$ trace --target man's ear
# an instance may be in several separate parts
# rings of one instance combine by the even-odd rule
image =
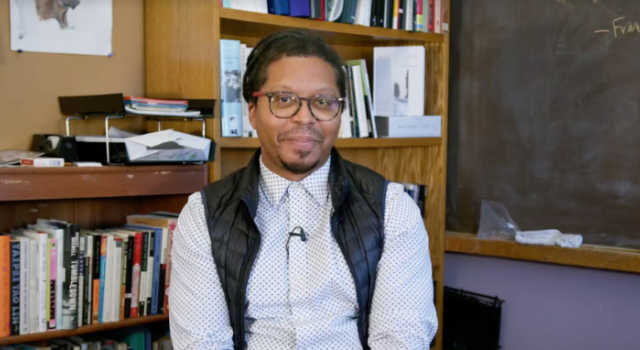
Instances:
[[[255,123],[257,104],[256,105],[257,100],[256,102],[250,102],[248,103],[249,119],[251,125],[254,130],[258,130],[256,128],[256,121]]]

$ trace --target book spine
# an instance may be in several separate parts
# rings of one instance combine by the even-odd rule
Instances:
[[[434,32],[437,33],[442,33],[442,25],[441,27],[442,21],[442,14],[441,10],[442,0],[435,0],[434,3],[435,12],[434,17]]]
[[[435,13],[435,0],[428,0],[429,7],[428,26],[428,32],[433,33],[434,33],[435,27],[435,23],[434,19]]]
[[[417,0],[416,3],[416,26],[415,30],[418,32],[423,32],[424,30],[423,7],[423,0]]]
[[[78,260],[79,238],[79,226],[71,223],[64,231],[63,260],[64,271],[62,307],[62,329],[76,329],[78,326],[77,314],[78,316],[78,275],[79,271]]]
[[[222,137],[242,137],[242,109],[241,100],[240,51],[240,42],[236,40],[223,40],[220,40],[220,69],[221,113]]]
[[[10,294],[11,305],[10,318],[10,335],[20,335],[20,241],[10,241]]]
[[[48,317],[48,330],[54,330],[57,328],[56,309],[56,292],[57,270],[58,257],[57,244],[57,240],[52,237],[49,241],[49,294]]]
[[[111,316],[110,321],[115,322],[120,321],[120,309],[121,301],[120,303],[122,264],[122,258],[123,242],[122,238],[118,237],[113,237],[113,246],[114,246],[112,263],[113,269],[111,289]]]
[[[134,257],[135,235],[131,235],[128,237],[127,248],[127,256],[126,263],[127,269],[125,279],[124,301],[124,318],[127,319],[131,317],[132,286],[133,275],[134,265]]]
[[[104,322],[105,305],[105,289],[107,261],[107,248],[108,238],[105,234],[101,237],[100,256],[100,268],[99,291],[99,324]]]
[[[158,299],[160,283],[160,272],[161,258],[160,258],[162,247],[162,229],[157,229],[155,233],[155,238],[153,254],[153,281],[152,285],[151,308],[151,315],[155,315],[158,314]]]
[[[64,167],[64,158],[24,158],[19,162],[22,166],[45,167]]]
[[[174,221],[169,224],[167,243],[167,250],[166,254],[167,258],[166,267],[166,275],[164,287],[165,288],[164,299],[164,313],[167,314],[169,313],[169,292],[171,276],[171,269],[172,253],[171,253],[173,241],[173,237],[176,226],[176,222]]]
[[[23,238],[18,240],[20,248],[20,298],[19,302],[20,312],[20,323],[19,334],[24,335],[29,334],[29,324],[30,320],[29,307],[29,282],[30,284],[29,269],[30,255],[29,246],[30,240]]]
[[[102,236],[94,236],[93,264],[94,268],[93,273],[93,285],[92,290],[93,294],[92,303],[92,324],[96,324],[100,323],[100,305],[102,278],[103,274],[102,259]]]
[[[133,269],[132,278],[131,301],[131,317],[138,317],[139,313],[139,300],[141,281],[141,264],[142,256],[143,240],[143,236],[141,232],[136,232],[135,235],[134,252]]]
[[[89,254],[88,256],[85,256],[85,274],[84,278],[85,282],[85,288],[83,302],[84,306],[83,311],[83,324],[88,325],[92,324],[92,303],[93,293],[92,289],[93,283],[93,258],[90,249],[93,249],[93,242],[91,242],[91,237],[87,237],[87,246],[85,252]]]
[[[39,261],[38,248],[38,241],[30,238],[28,242],[29,246],[29,283],[28,287],[29,295],[29,333],[34,333],[38,332],[38,291],[39,287],[38,272]]]
[[[10,319],[11,302],[10,289],[11,282],[10,273],[11,260],[10,257],[11,253],[10,242],[10,236],[0,236],[0,337],[6,337],[11,334]]]
[[[442,33],[448,33],[449,31],[449,0],[441,0],[442,2]]]
[[[141,275],[140,282],[139,305],[139,315],[142,316],[148,315],[146,313],[147,280],[148,276],[148,262],[149,240],[149,234],[143,231],[143,242],[141,258]]]
[[[48,261],[49,257],[48,250],[48,240],[45,234],[38,234],[37,245],[38,243],[37,254],[38,264],[36,276],[37,275],[38,290],[37,293],[37,332],[45,332],[47,329],[47,325],[48,317],[47,313],[49,293],[48,286],[49,281],[48,280],[49,276],[48,271]]]
[[[121,267],[120,290],[120,297],[119,320],[125,320],[126,300],[126,286],[128,266],[127,262],[128,258],[128,253],[129,237],[127,236],[122,238],[122,246]]]
[[[83,244],[85,238],[81,237],[79,247],[77,259],[78,269],[78,286],[77,307],[76,318],[78,327],[82,327],[83,323],[84,302],[85,282],[84,275],[85,277],[84,251]]]

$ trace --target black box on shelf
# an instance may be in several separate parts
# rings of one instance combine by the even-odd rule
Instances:
[[[106,136],[77,136],[78,152],[79,161],[88,162],[99,162],[105,165],[110,164],[123,164],[128,163],[128,157],[124,139],[118,138],[109,138],[109,162],[107,162],[106,140]]]
[[[73,162],[78,161],[77,142],[75,136],[68,136],[52,134],[34,134],[32,140],[31,151],[46,153],[44,156],[64,158],[64,162]]]

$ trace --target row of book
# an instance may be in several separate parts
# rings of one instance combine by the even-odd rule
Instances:
[[[222,7],[261,13],[266,13],[286,16],[308,18],[317,20],[352,24],[375,27],[434,33],[447,33],[449,29],[448,22],[448,0],[221,0]]]
[[[419,208],[422,215],[424,218],[426,206],[427,192],[427,185],[422,185],[407,183],[403,183],[404,188],[404,192],[406,192],[414,201]]]
[[[85,325],[119,321],[140,316],[168,313],[168,290],[170,278],[170,256],[171,242],[177,222],[177,214],[159,212],[147,215],[131,215],[127,217],[127,224],[119,228],[84,230],[77,224],[54,220],[38,219],[36,223],[0,236],[0,337],[28,334],[53,330],[69,330]]]
[[[419,137],[440,137],[441,123],[440,118],[424,118],[425,76],[425,48],[421,46],[401,46],[399,47],[374,47],[373,90],[371,88],[369,72],[366,60],[358,59],[345,61],[343,67],[347,84],[345,102],[341,118],[340,138]],[[220,43],[221,81],[221,124],[223,137],[257,137],[257,131],[250,125],[248,106],[242,95],[242,82],[249,54],[252,49],[239,41],[223,39]],[[397,117],[411,117],[399,119]]]
[[[54,339],[49,341],[47,345],[31,344],[19,344],[4,346],[0,347],[3,350],[13,349],[28,350],[173,350],[170,336],[166,331],[159,334],[141,326],[135,326],[123,330],[103,332],[89,335],[75,336]]]

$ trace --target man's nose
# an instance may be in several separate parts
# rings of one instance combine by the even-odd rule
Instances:
[[[310,101],[306,99],[301,99],[301,103],[300,108],[296,114],[291,118],[293,122],[301,124],[312,124],[316,122],[315,118],[311,113],[309,105]]]

